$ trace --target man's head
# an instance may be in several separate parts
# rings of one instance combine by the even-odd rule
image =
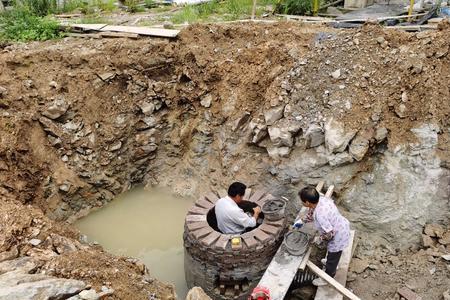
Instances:
[[[317,190],[313,187],[306,187],[302,189],[298,194],[301,200],[306,207],[312,208],[316,206],[319,201],[319,198],[320,196]]]
[[[231,184],[228,189],[228,196],[232,199],[237,203],[240,203],[245,193],[246,187],[246,185],[240,182],[235,182]]]

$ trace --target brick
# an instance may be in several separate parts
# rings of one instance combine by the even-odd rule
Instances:
[[[205,195],[205,199],[210,202],[214,204],[216,203],[219,198],[218,197],[215,193],[211,192],[209,192],[209,193]]]
[[[277,227],[284,227],[284,219],[280,219],[282,220],[272,221],[266,221],[262,224],[266,224],[271,225]]]
[[[262,229],[256,228],[258,229],[252,230],[254,231],[254,235],[256,239],[262,242],[264,242],[270,239],[270,236],[266,233],[261,230]]]
[[[212,245],[212,244],[218,240],[221,235],[219,232],[215,231],[213,231],[207,236],[203,238],[200,242],[205,245],[208,246]]]
[[[228,235],[221,235],[217,241],[216,242],[214,247],[220,249],[225,250],[230,240],[230,236]]]
[[[209,227],[209,224],[207,222],[203,221],[199,222],[197,222],[187,223],[187,228],[191,231],[197,230],[205,227]]]
[[[207,221],[206,215],[187,215],[185,221],[186,219],[186,223],[195,222]]]
[[[254,192],[252,196],[251,194],[249,201],[254,202],[256,202],[262,198],[266,193],[262,190],[258,190]]]
[[[189,209],[188,214],[193,215],[206,215],[208,213],[209,209],[202,208],[200,207],[194,206]]]
[[[243,240],[247,247],[250,248],[256,248],[256,246],[258,243],[257,239],[256,241],[253,235],[251,235],[249,236],[243,237]]]
[[[192,232],[192,234],[198,241],[201,238],[206,236],[210,234],[213,230],[213,229],[209,227],[206,227],[199,230]]]
[[[398,291],[397,291],[399,295],[407,299],[408,300],[422,300],[422,296],[421,298],[420,296],[409,289],[405,287],[398,289]]]
[[[267,224],[263,224],[258,227],[258,228],[265,232],[269,234],[273,234],[274,235],[280,231],[280,228],[278,227]]]
[[[209,210],[210,209],[214,206],[214,204],[204,199],[200,199],[195,202],[195,204],[196,206],[204,208]]]
[[[224,189],[220,189],[219,191],[218,189],[218,193],[220,197],[221,198],[226,197],[228,194],[226,190]]]

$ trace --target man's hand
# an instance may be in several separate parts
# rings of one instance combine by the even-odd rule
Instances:
[[[260,213],[261,213],[261,209],[258,205],[257,207],[253,208],[254,214],[254,216],[252,216],[256,219],[254,220],[257,220]]]

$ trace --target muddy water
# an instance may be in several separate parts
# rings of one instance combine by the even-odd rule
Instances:
[[[162,281],[175,284],[177,294],[179,299],[184,299],[187,292],[187,287],[184,279],[183,258],[183,242],[182,238],[185,214],[193,202],[193,199],[177,197],[172,194],[167,189],[157,188],[145,189],[140,187],[124,193],[100,210],[94,212],[76,222],[76,227],[92,241],[96,241],[111,253],[139,258],[149,269],[151,275]]]

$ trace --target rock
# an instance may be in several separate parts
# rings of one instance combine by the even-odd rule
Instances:
[[[369,265],[369,261],[365,259],[353,258],[350,265],[350,270],[358,274],[362,273],[367,269]]]
[[[263,140],[268,134],[267,130],[267,126],[264,124],[258,119],[252,119],[249,124],[249,126],[252,131],[250,138],[250,142],[256,144]]]
[[[159,131],[156,129],[152,128],[136,135],[135,139],[138,144],[142,146],[146,145],[150,143],[155,143],[159,135]]]
[[[106,73],[98,74],[96,75],[103,81],[108,81],[113,79],[116,75],[116,73],[110,72],[104,72]]]
[[[233,126],[232,129],[234,131],[238,130],[240,128],[248,121],[250,117],[250,113],[248,112],[244,112],[244,114],[235,121]]]
[[[145,145],[136,149],[134,153],[134,157],[138,159],[141,159],[156,151],[158,147],[156,144],[152,143]]]
[[[450,245],[450,231],[446,231],[441,239],[439,239],[439,243],[443,245]]]
[[[192,287],[194,288],[190,289],[186,297],[186,300],[211,300],[211,298],[205,293],[201,287]]]
[[[353,162],[353,158],[350,154],[346,152],[341,152],[343,153],[338,153],[334,155],[330,155],[328,158],[329,165],[334,167],[337,166],[348,164]]]
[[[32,239],[29,241],[29,245],[30,244],[34,246],[37,246],[41,244],[42,242],[42,240],[38,239]]]
[[[266,148],[269,156],[270,157],[273,159],[278,159],[281,157],[288,157],[290,153],[291,149],[290,147],[268,147]]]
[[[335,119],[330,119],[325,125],[325,144],[327,149],[332,153],[337,153],[345,151],[350,140],[355,136],[357,130],[345,130],[344,126],[340,122],[333,120]]]
[[[365,134],[358,134],[352,141],[350,144],[349,148],[349,152],[353,158],[357,161],[361,161],[367,152],[369,148],[369,140],[363,135]]]
[[[200,102],[201,105],[206,108],[209,108],[211,105],[213,98],[211,94],[208,94],[202,98]]]
[[[437,243],[430,237],[426,235],[422,235],[422,240],[423,246],[427,248],[430,247],[435,247]]]
[[[445,254],[447,255],[441,255],[442,258],[447,261],[450,261],[450,254]]]
[[[73,252],[78,250],[82,246],[77,242],[75,242],[70,239],[67,238],[56,234],[51,234],[51,238],[53,245],[58,253],[60,254]]]
[[[55,81],[50,81],[49,84],[49,86],[56,89],[58,86],[57,82]]]
[[[0,263],[5,261],[10,260],[17,258],[19,254],[18,249],[15,245],[11,250],[0,253]]]
[[[402,103],[403,102],[407,102],[408,100],[408,96],[406,91],[404,91],[401,96]]]
[[[339,69],[335,70],[335,71],[331,73],[331,76],[335,79],[339,79],[341,75],[341,71],[342,70]]]
[[[117,141],[117,142],[113,144],[108,147],[108,150],[113,152],[118,150],[121,149],[122,145],[122,142],[121,141]]]
[[[406,116],[407,109],[405,105],[402,103],[400,104],[399,105],[395,107],[395,113],[396,113],[398,117],[403,118],[407,117]]]
[[[276,147],[277,146],[283,146],[292,147],[293,145],[293,139],[292,134],[286,129],[288,128],[281,128],[273,126],[269,126],[268,131],[270,139]]]
[[[380,36],[376,38],[376,40],[379,44],[383,44],[385,42],[385,38],[381,36]]]
[[[377,143],[381,143],[382,142],[386,139],[388,134],[388,130],[384,127],[378,127],[376,130],[375,135],[375,139]]]
[[[446,291],[443,293],[443,300],[450,300],[450,289]]]
[[[81,291],[78,295],[81,299],[88,300],[95,300],[99,299],[99,296],[94,289],[88,289],[90,290],[85,290]]]
[[[152,114],[155,110],[155,104],[153,102],[149,102],[145,101],[143,102],[142,102],[138,105],[141,110],[143,114],[147,116]]]
[[[21,270],[26,273],[30,272],[36,268],[37,267],[36,263],[33,258],[27,256],[23,256],[13,260],[7,260],[0,263],[0,274],[2,274],[8,272],[17,270]]]
[[[311,148],[316,147],[324,143],[325,140],[325,136],[322,127],[317,124],[311,124],[306,131],[305,135],[306,145],[307,148]]]
[[[280,120],[283,116],[284,108],[284,106],[280,106],[271,109],[265,112],[264,111],[264,116],[266,125],[273,125],[276,121]]]
[[[0,98],[6,96],[8,94],[7,89],[2,86],[0,86]]]
[[[48,299],[65,299],[83,290],[87,286],[84,282],[76,280],[55,278],[40,274],[32,274],[22,273],[22,271],[13,271],[0,275],[0,299],[18,299],[25,300]]]
[[[163,22],[163,28],[166,29],[173,29],[175,28],[173,23],[171,21],[167,21],[167,20]]]
[[[60,97],[59,97],[50,104],[46,109],[46,110],[42,112],[42,115],[49,118],[53,120],[57,119],[66,113],[69,107],[69,105],[62,96]]]
[[[156,118],[152,116],[148,116],[144,118],[138,121],[138,122],[136,125],[136,129],[139,130],[144,130],[155,127],[158,124]]]
[[[442,238],[444,234],[445,231],[442,225],[436,224],[426,224],[424,229],[424,233],[429,236],[431,237],[435,237]]]

